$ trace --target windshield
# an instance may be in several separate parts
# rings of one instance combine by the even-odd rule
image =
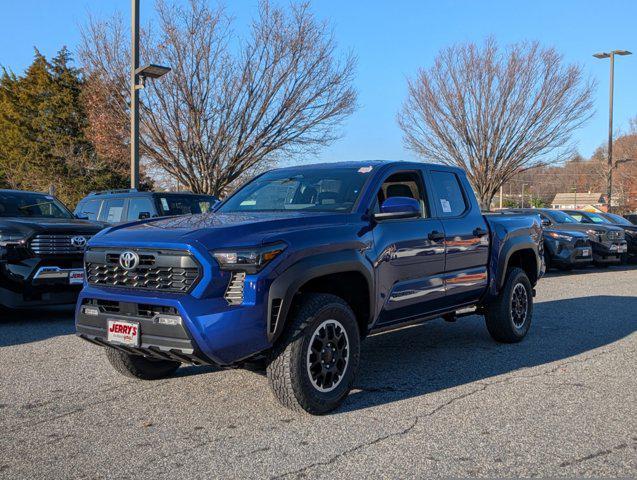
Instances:
[[[546,212],[551,218],[554,222],[562,224],[568,224],[579,223],[573,217],[561,211],[557,210],[550,210],[552,211]]]
[[[27,192],[0,192],[0,217],[21,217],[73,219],[73,214],[60,202],[52,196],[43,194]]]
[[[633,225],[630,221],[623,217],[622,216],[610,213],[606,213],[605,212],[604,217],[608,219],[613,223],[621,225],[624,225],[633,226]]]
[[[202,195],[172,195],[158,195],[158,199],[162,216],[170,216],[205,213],[211,211],[215,201],[213,197]]]
[[[587,213],[588,217],[590,218],[593,223],[600,224],[610,224],[611,222],[607,219],[595,213]]]
[[[324,168],[317,168],[311,169],[305,168],[278,170],[269,172],[257,178],[240,189],[223,204],[218,211],[223,213],[236,212],[269,212],[292,211],[333,212],[350,212],[354,205],[373,167],[351,168],[341,168],[332,169]]]

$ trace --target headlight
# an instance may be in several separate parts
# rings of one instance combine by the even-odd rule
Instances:
[[[549,236],[555,239],[562,240],[569,242],[572,241],[573,237],[568,235],[555,232],[546,232]]]
[[[16,230],[4,229],[0,229],[0,246],[5,246],[14,244],[18,245],[22,245],[26,243],[26,237],[23,233]]]
[[[212,253],[222,270],[242,270],[251,273],[261,270],[264,266],[283,252],[287,245],[284,243],[275,243],[277,244],[268,245],[261,247],[242,249],[217,250]]]
[[[598,238],[605,232],[601,231],[599,231],[592,229],[590,229],[585,232],[588,234],[591,239],[596,241],[600,239]]]

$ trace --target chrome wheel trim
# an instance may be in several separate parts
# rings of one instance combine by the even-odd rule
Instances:
[[[522,283],[517,283],[514,287],[512,292],[511,299],[510,312],[513,323],[516,328],[521,329],[525,324],[528,314],[528,309],[529,303],[527,290]]]
[[[313,387],[320,392],[326,393],[332,391],[340,385],[349,365],[349,338],[343,325],[338,320],[330,319],[321,323],[314,331],[307,346],[306,365],[307,374]]]

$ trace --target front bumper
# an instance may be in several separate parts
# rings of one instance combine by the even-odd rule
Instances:
[[[224,298],[199,298],[189,295],[161,293],[161,297],[151,292],[132,292],[128,290],[113,288],[105,289],[87,285],[81,293],[76,308],[76,330],[80,337],[102,346],[108,346],[136,354],[180,361],[186,363],[228,366],[258,354],[271,346],[266,335],[267,301],[253,301],[267,292],[267,286],[254,280],[247,288],[253,287],[255,291],[240,305],[230,306]],[[108,341],[107,330],[108,320],[123,320],[140,324],[140,348],[119,345]],[[177,326],[161,325],[157,323],[155,314],[149,316],[148,311],[151,306],[155,312],[164,311],[181,318],[181,323]],[[88,315],[85,311],[86,305],[99,305],[99,315]],[[252,282],[249,275],[245,283]]]
[[[568,266],[568,267],[589,265],[593,260],[593,250],[592,246],[588,240],[584,240],[578,239],[570,242],[548,238],[545,242],[545,248],[549,253],[551,262],[558,266]]]
[[[599,242],[593,242],[593,247],[594,261],[597,263],[620,263],[622,255],[626,255],[628,248],[627,243],[624,239],[623,241],[597,243]]]
[[[70,304],[74,304],[82,287],[83,272],[81,259],[52,259],[42,260],[38,258],[30,258],[17,262],[0,262],[0,305],[13,309]],[[75,276],[81,274],[82,278]]]

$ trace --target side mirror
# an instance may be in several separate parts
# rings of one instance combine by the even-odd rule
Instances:
[[[408,197],[390,197],[383,202],[380,208],[380,212],[374,214],[374,219],[379,221],[393,219],[417,218],[422,216],[422,211],[420,203],[418,200]]]
[[[541,220],[541,224],[543,227],[550,226],[550,221],[548,219],[542,218]]]
[[[78,219],[83,220],[87,220],[90,218],[86,215],[82,214],[75,214],[75,218]]]
[[[151,216],[150,212],[140,212],[138,216],[138,219],[147,219],[151,217]]]

